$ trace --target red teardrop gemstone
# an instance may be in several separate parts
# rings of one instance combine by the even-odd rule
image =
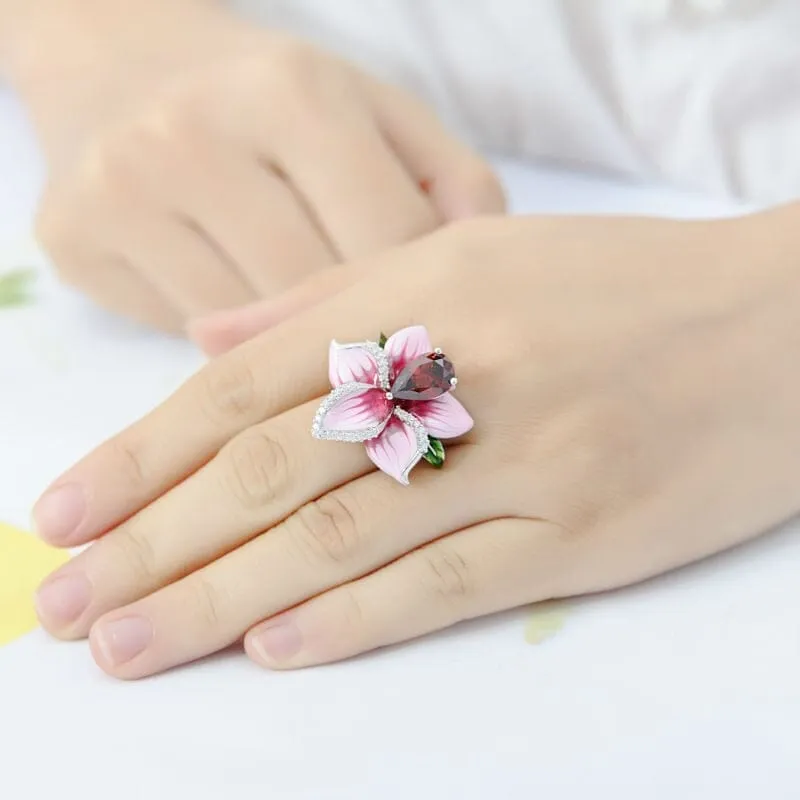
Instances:
[[[395,399],[411,401],[421,401],[434,399],[448,392],[453,388],[451,382],[455,375],[453,364],[445,355],[438,353],[431,353],[411,360],[397,376],[391,388],[391,392]]]

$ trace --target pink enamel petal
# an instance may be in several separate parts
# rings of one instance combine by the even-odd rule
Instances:
[[[420,356],[431,353],[433,349],[427,329],[423,326],[412,326],[400,330],[388,338],[385,344],[384,349],[389,357],[396,375],[403,369],[408,362]]]
[[[378,369],[375,359],[369,351],[359,345],[342,345],[334,341],[330,344],[329,355],[329,375],[330,383],[334,388],[346,383],[353,382],[374,385]]]
[[[315,433],[320,438],[336,439],[348,441],[363,441],[378,435],[383,429],[392,412],[392,404],[386,397],[384,391],[368,384],[351,383],[343,386],[336,391],[343,392],[342,397],[334,397],[333,393],[322,405],[315,428]]]
[[[383,431],[380,436],[365,443],[368,456],[379,469],[391,476],[404,485],[409,483],[408,474],[422,456],[416,435],[413,429],[394,415]]]
[[[474,426],[474,421],[464,407],[452,394],[448,393],[430,401],[414,403],[411,408],[412,413],[422,421],[429,435],[442,439],[453,438],[467,433]]]

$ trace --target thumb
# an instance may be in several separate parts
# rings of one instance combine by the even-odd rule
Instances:
[[[503,214],[506,209],[506,198],[499,179],[488,162],[448,131],[431,109],[406,91],[389,85],[370,82],[369,86],[375,115],[384,135],[419,185],[426,191],[446,222],[487,214]]]
[[[207,356],[212,357],[222,354],[264,331],[305,310],[347,287],[357,280],[360,272],[356,267],[340,266],[325,269],[315,273],[306,280],[275,298],[260,301],[236,308],[217,311],[205,316],[195,318],[187,324],[187,335]]]

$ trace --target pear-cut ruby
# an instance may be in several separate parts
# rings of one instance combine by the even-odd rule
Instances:
[[[397,376],[391,388],[391,393],[395,399],[411,401],[422,401],[434,399],[448,392],[453,388],[452,380],[455,376],[453,364],[447,357],[440,353],[431,353],[411,360]]]

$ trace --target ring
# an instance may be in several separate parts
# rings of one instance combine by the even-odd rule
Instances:
[[[473,427],[473,419],[452,393],[458,382],[452,362],[439,348],[432,348],[427,330],[422,325],[401,329],[390,337],[381,334],[379,340],[347,344],[331,342],[329,354],[329,376],[332,390],[318,408],[312,426],[312,434],[316,439],[364,443],[369,457],[378,468],[406,486],[409,482],[409,473],[422,458],[437,469],[443,466],[445,459],[443,440],[461,436]]]

